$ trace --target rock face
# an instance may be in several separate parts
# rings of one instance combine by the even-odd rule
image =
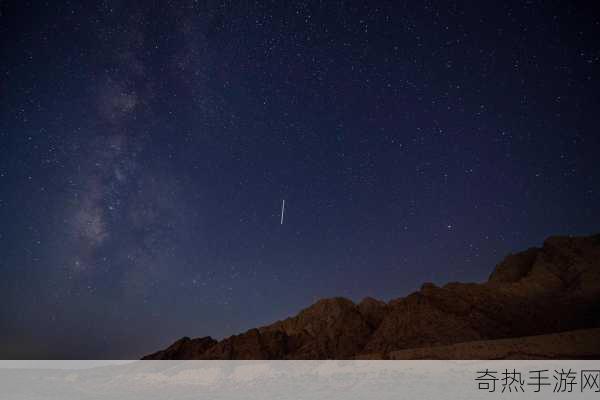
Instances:
[[[476,341],[461,343],[445,346],[437,346],[403,350],[392,352],[388,355],[390,359],[428,359],[451,359],[455,360],[466,359],[559,359],[592,359],[596,360],[600,358],[600,328],[585,330],[580,330],[544,335],[505,339]],[[377,358],[376,354],[370,358]]]
[[[218,343],[218,342],[210,337],[207,337],[191,339],[188,337],[183,337],[164,350],[159,351],[143,358],[146,359],[196,359],[202,357],[205,352],[214,345]]]
[[[503,351],[489,349],[493,340],[495,344],[500,339],[519,338],[585,329],[587,343],[600,342],[600,329],[591,329],[600,327],[600,235],[586,237],[549,237],[540,248],[534,248],[506,257],[495,269],[486,283],[450,283],[440,288],[428,282],[418,291],[406,297],[393,300],[388,303],[368,298],[357,304],[345,298],[323,299],[293,317],[219,341],[207,337],[198,339],[182,338],[165,350],[143,357],[147,359],[323,359],[390,358],[419,358],[410,354],[421,354],[420,358],[460,358],[502,358]],[[570,342],[563,339],[564,354],[569,354],[568,343],[584,343],[575,339]],[[531,339],[511,339],[510,344],[524,350],[517,342]],[[436,357],[435,348],[440,356]]]

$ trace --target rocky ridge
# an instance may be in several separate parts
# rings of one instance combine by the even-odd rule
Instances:
[[[589,335],[600,336],[600,316],[600,235],[585,237],[550,237],[539,247],[508,256],[494,269],[486,283],[449,283],[441,287],[426,282],[416,293],[387,302],[366,298],[357,304],[345,298],[324,299],[301,311],[298,315],[218,341],[208,337],[194,339],[182,338],[164,350],[148,355],[143,359],[314,359],[401,358],[403,350],[440,348],[448,355],[455,354],[447,346],[470,342],[473,349],[473,343],[531,336],[586,329],[586,341]],[[469,358],[468,346],[462,345],[460,352],[462,358]],[[429,349],[422,358],[438,358]],[[495,354],[499,352],[481,352],[472,354]]]

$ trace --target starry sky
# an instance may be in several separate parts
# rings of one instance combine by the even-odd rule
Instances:
[[[584,3],[548,2],[382,2],[324,1],[320,2],[106,1],[1,2],[0,28],[0,358],[136,358],[159,349],[182,336],[224,337],[290,316],[322,297],[344,296],[356,301],[368,296],[386,300],[408,294],[424,282],[483,281],[505,254],[541,244],[548,235],[580,235],[600,232],[600,13]],[[282,200],[286,205],[284,223],[280,222]]]

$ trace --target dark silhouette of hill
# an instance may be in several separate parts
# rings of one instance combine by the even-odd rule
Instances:
[[[530,358],[525,348],[535,348],[533,358],[589,358],[600,357],[600,327],[600,235],[585,237],[549,237],[542,246],[508,256],[494,269],[486,283],[449,283],[441,287],[426,282],[416,293],[387,302],[367,298],[356,304],[345,298],[322,299],[290,318],[218,341],[208,337],[194,339],[182,338],[164,350],[148,355],[143,359],[302,359],[405,358]],[[555,351],[558,344],[561,351]]]

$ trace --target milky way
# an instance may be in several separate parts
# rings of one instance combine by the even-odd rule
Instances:
[[[470,2],[388,4],[355,2],[233,4],[213,2],[101,2],[84,5],[55,2],[47,5],[1,2],[0,135],[0,358],[136,358],[185,335],[222,337],[289,316],[317,299],[331,296],[391,298],[405,295],[424,282],[482,281],[504,254],[536,245],[552,234],[587,234],[600,231],[599,105],[600,26],[595,12],[575,6],[538,3],[474,6]]]

